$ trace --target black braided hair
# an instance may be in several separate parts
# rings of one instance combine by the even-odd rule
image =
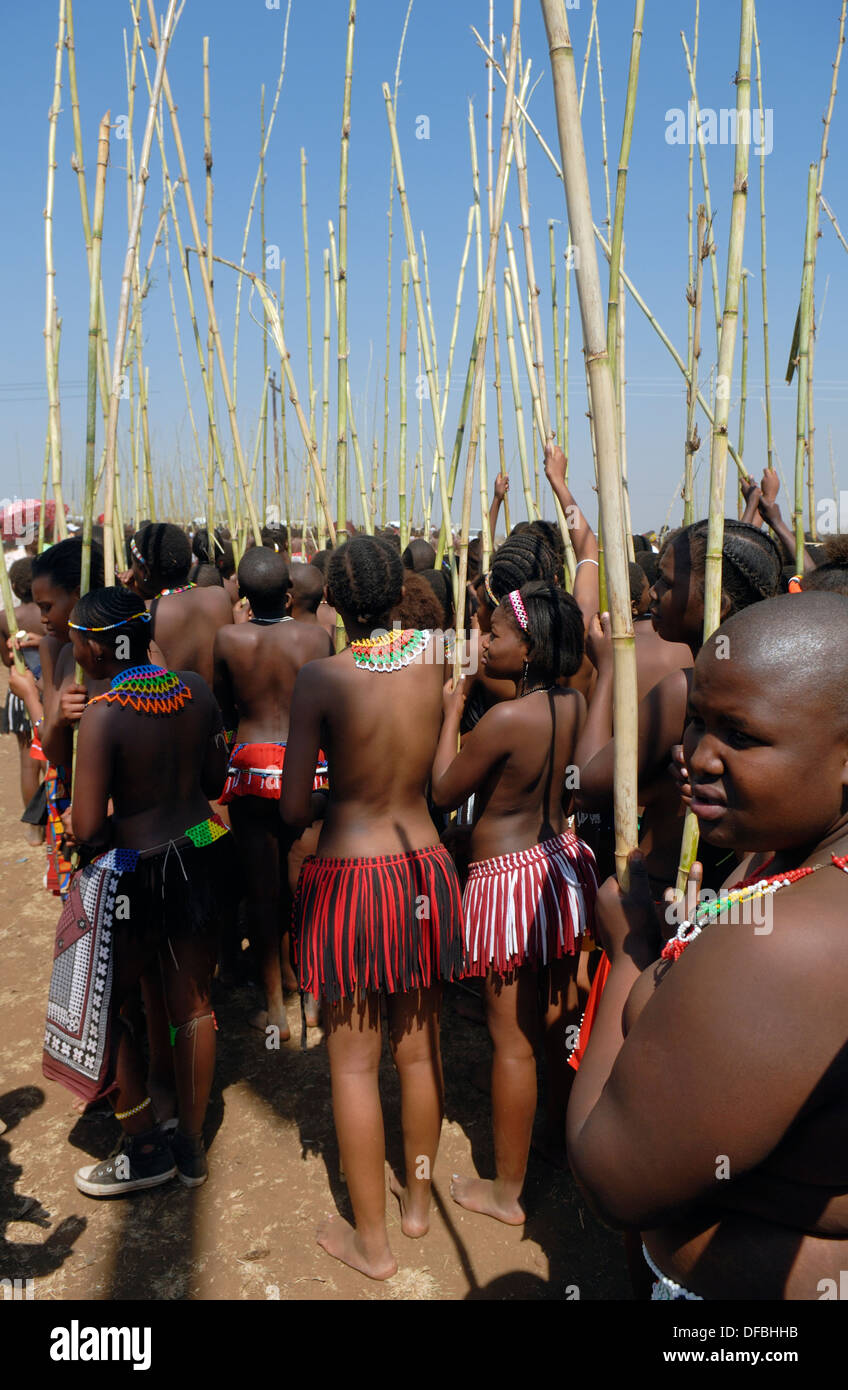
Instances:
[[[375,626],[386,617],[400,600],[404,579],[404,570],[400,554],[396,547],[380,537],[366,536],[352,537],[332,553],[327,572],[327,583],[333,605],[363,626]]]
[[[106,628],[106,631],[81,631],[78,636],[100,643],[115,653],[117,642],[122,636],[129,639],[129,650],[120,657],[139,664],[144,661],[151,641],[150,626],[143,599],[128,589],[118,586],[92,589],[77,601],[71,615],[71,624],[87,629]]]
[[[495,553],[489,578],[489,586],[499,601],[510,592],[536,580],[554,581],[558,567],[556,557],[545,538],[537,532],[533,533],[529,527],[517,534],[513,533]],[[486,601],[492,604],[486,592]]]
[[[151,523],[134,533],[133,542],[150,572],[152,582],[163,588],[179,585],[186,581],[191,567],[192,559],[191,545],[185,532],[178,526],[168,523]]]
[[[507,597],[502,600],[498,608],[508,617],[520,634],[528,639],[531,645],[528,660],[534,679],[554,682],[561,677],[569,678],[578,671],[581,665],[585,648],[584,622],[580,607],[569,593],[557,585],[546,581],[535,581],[521,587],[520,594],[527,615],[528,627],[524,632]]]
[[[531,535],[538,535],[546,542],[556,558],[558,574],[561,574],[564,565],[565,555],[565,546],[559,527],[556,523],[542,519],[531,521],[527,529]]]
[[[774,597],[779,592],[783,565],[782,552],[770,535],[753,525],[733,519],[725,519],[722,553],[722,593],[731,603],[726,617],[764,599]],[[708,524],[708,519],[695,523],[678,534],[676,540],[688,539],[693,577],[702,595],[704,589]]]
[[[49,578],[52,584],[71,595],[80,588],[82,560],[82,538],[78,536],[60,541],[32,559],[32,580],[42,577]],[[100,588],[104,583],[104,566],[102,549],[92,542],[91,553],[90,584],[91,588]]]

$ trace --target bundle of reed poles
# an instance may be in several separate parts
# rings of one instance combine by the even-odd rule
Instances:
[[[628,883],[628,857],[637,840],[637,676],[627,561],[627,549],[619,469],[619,448],[613,371],[608,349],[606,319],[593,236],[593,222],[573,50],[564,0],[540,0],[549,46],[568,221],[574,244],[581,250],[575,276],[579,300],[597,454],[598,481],[614,659],[613,719],[614,723],[614,809],[616,869],[621,885]]]
[[[721,605],[729,414],[738,322],[747,203],[750,140],[751,72],[754,14],[754,0],[742,0],[738,64],[736,73],[737,113],[734,176],[723,315],[721,319],[716,384],[716,403],[712,434],[710,466],[710,496],[705,576],[703,636],[705,643],[721,622]],[[677,884],[677,892],[683,892],[697,851],[698,835],[697,818],[689,811],[685,819]]]

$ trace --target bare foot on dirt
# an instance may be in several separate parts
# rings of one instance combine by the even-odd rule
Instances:
[[[389,1184],[392,1194],[398,1199],[401,1215],[401,1229],[406,1236],[414,1239],[424,1236],[429,1231],[429,1220],[426,1212],[420,1214],[411,1209],[410,1195],[407,1189],[400,1181],[394,1171],[390,1169],[389,1174]]]
[[[39,826],[27,825],[25,828],[24,837],[27,844],[33,847],[40,847],[44,842],[44,833],[43,828]]]
[[[309,1028],[317,1028],[321,1026],[321,1010],[319,1000],[312,994],[307,991],[304,995],[304,1010],[307,1026]]]
[[[248,1022],[251,1027],[266,1035],[269,1026],[276,1026],[279,1030],[279,1041],[288,1041],[291,1035],[286,1013],[284,1008],[280,1011],[270,1011],[266,1009],[260,1010],[249,1018]]]
[[[450,1186],[451,1196],[456,1203],[467,1210],[490,1216],[508,1225],[522,1225],[525,1221],[525,1214],[517,1200],[510,1205],[502,1206],[497,1199],[494,1181],[477,1178],[464,1178],[454,1173]]]
[[[317,1230],[317,1243],[328,1253],[343,1263],[375,1280],[385,1280],[393,1276],[397,1271],[397,1263],[387,1245],[385,1255],[377,1259],[369,1258],[361,1247],[357,1232],[348,1222],[338,1216],[330,1216]]]

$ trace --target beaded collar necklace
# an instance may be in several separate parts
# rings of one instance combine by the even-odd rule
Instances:
[[[760,897],[766,897],[828,865],[823,863],[812,866],[803,867],[756,880],[746,880],[741,884],[713,902],[703,904],[696,908],[693,918],[682,923],[675,936],[668,941],[661,952],[661,958],[673,961],[678,959],[688,944],[696,938],[707,924],[721,915],[723,911],[738,903]],[[830,855],[832,865],[848,873],[848,856]]]
[[[155,596],[158,599],[179,594],[198,587],[195,582],[191,582],[175,588],[168,589],[164,589]]]
[[[273,625],[288,621],[293,621],[290,615],[285,615],[275,618],[269,618],[253,617],[249,619],[249,622],[258,625]]]
[[[91,699],[88,704],[104,701],[128,707],[139,713],[152,714],[169,714],[181,710],[192,697],[191,692],[175,673],[154,665],[140,665],[123,671],[112,679],[109,690]]]
[[[396,671],[408,665],[430,644],[432,631],[412,629],[396,630],[383,636],[355,640],[350,643],[355,665],[360,669],[375,671]]]

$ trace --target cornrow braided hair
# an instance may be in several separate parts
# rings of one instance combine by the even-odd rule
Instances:
[[[327,583],[334,606],[352,617],[362,626],[377,625],[380,619],[384,619],[400,600],[404,581],[404,569],[399,551],[394,545],[380,537],[354,536],[332,553],[327,570]]]
[[[133,553],[138,555],[149,570],[154,583],[159,583],[161,588],[171,587],[184,582],[187,578],[192,564],[192,549],[188,537],[180,527],[169,523],[150,523],[136,532],[132,539]]]
[[[528,531],[531,535],[537,535],[545,541],[556,557],[558,571],[562,570],[565,558],[565,545],[559,527],[556,523],[542,519],[529,522]]]
[[[120,636],[129,637],[131,656],[137,659],[146,653],[151,641],[149,617],[139,596],[120,586],[92,589],[79,599],[75,605],[71,617],[71,624],[83,630],[82,635],[114,650]]]
[[[49,578],[53,584],[71,594],[80,587],[82,562],[82,538],[78,536],[66,539],[53,545],[32,560],[32,579],[43,577]],[[92,588],[102,587],[104,581],[104,563],[102,548],[92,541],[90,567],[90,584]]]
[[[502,600],[508,593],[536,580],[554,581],[557,573],[557,558],[547,541],[542,535],[527,528],[517,534],[511,534],[495,554],[488,579],[491,592],[498,601]]]
[[[764,599],[773,597],[779,592],[783,565],[782,552],[770,535],[753,525],[733,519],[725,519],[722,553],[722,592],[731,601],[728,616]],[[709,521],[702,520],[679,533],[677,539],[688,538],[693,573],[703,593]]]
[[[519,631],[531,644],[528,658],[536,679],[554,682],[561,677],[570,678],[580,669],[585,649],[584,621],[579,605],[568,592],[550,581],[534,581],[522,587],[520,594],[527,620],[527,628],[522,628],[509,597],[502,599],[498,609],[507,615]]]

